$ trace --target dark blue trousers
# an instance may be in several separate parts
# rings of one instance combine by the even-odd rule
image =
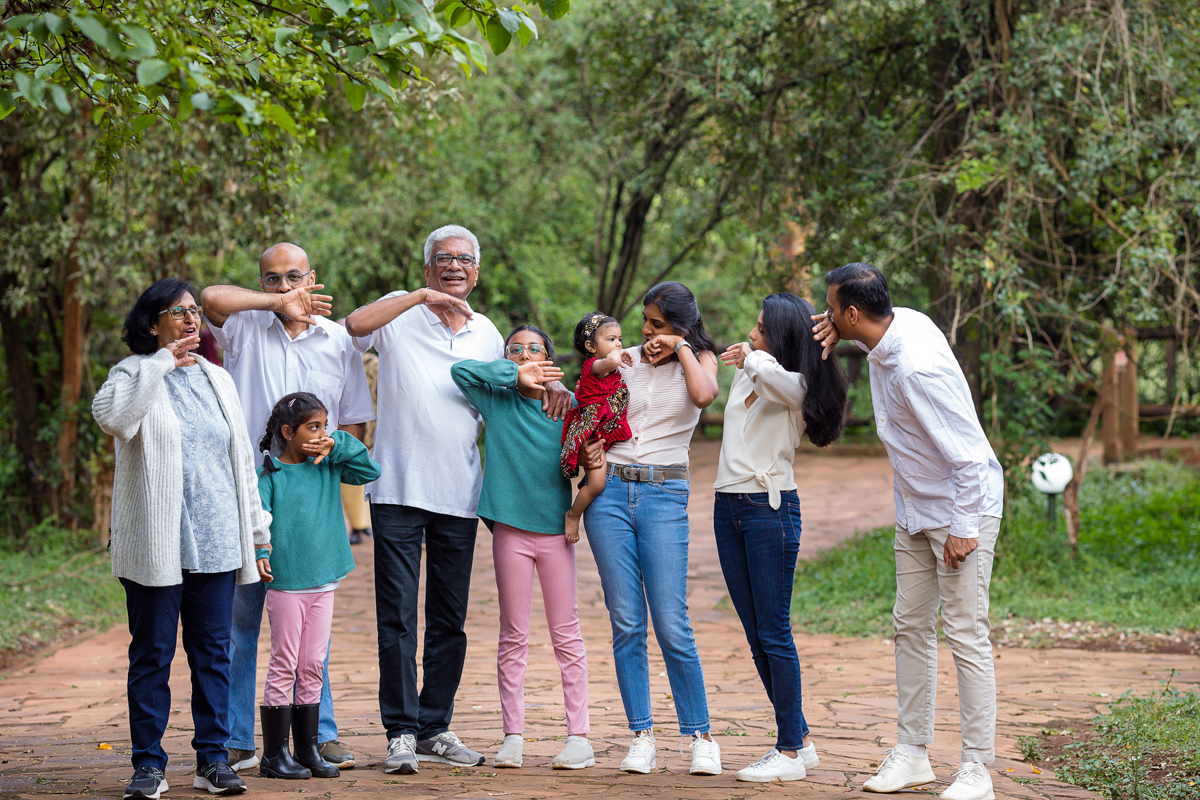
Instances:
[[[191,672],[191,708],[195,731],[192,743],[199,766],[226,759],[225,744],[229,737],[228,714],[230,683],[230,648],[235,571],[212,574],[183,572],[181,584],[159,587],[146,586],[121,578],[126,593],[130,635],[128,685],[129,714],[134,768],[146,765],[165,770],[168,758],[161,744],[171,711],[170,670],[175,653],[178,625],[182,620],[182,639]]]
[[[781,491],[781,506],[777,510],[770,508],[767,493],[736,494],[717,491],[714,506],[714,529],[719,558],[731,600],[743,625],[754,663],[775,712],[778,731],[776,749],[789,751],[800,749],[809,729],[802,711],[801,671],[791,629],[790,609],[801,527],[800,509],[797,491]]]

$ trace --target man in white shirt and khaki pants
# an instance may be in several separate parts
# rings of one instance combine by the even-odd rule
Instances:
[[[1003,472],[981,427],[964,374],[944,335],[927,316],[911,309],[893,308],[884,275],[870,264],[850,263],[826,274],[828,312],[816,318],[814,337],[824,345],[826,357],[839,339],[854,341],[868,353],[872,398],[878,433],[893,466],[897,521],[895,547],[897,594],[894,612],[899,741],[863,789],[887,794],[936,780],[925,748],[933,742],[937,673],[936,617],[940,603],[945,634],[957,666],[962,738],[961,766],[951,786],[940,796],[946,800],[994,800],[992,782],[986,765],[994,761],[996,706],[995,675],[989,635],[989,584],[1003,501]]]

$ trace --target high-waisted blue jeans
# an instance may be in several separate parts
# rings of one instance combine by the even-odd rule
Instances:
[[[648,609],[663,656],[677,712],[680,731],[685,735],[710,730],[704,679],[687,610],[686,588],[688,555],[688,481],[680,479],[659,483],[627,481],[608,475],[605,490],[591,503],[584,515],[587,537],[596,561],[613,632],[613,649],[619,687],[631,731],[652,729],[648,651]]]
[[[781,504],[778,510],[770,508],[767,493],[736,494],[717,491],[714,506],[714,529],[720,562],[731,600],[744,627],[753,660],[775,712],[778,734],[776,749],[783,751],[799,750],[809,729],[802,711],[801,671],[790,622],[790,608],[801,527],[800,507],[797,491],[781,491]]]

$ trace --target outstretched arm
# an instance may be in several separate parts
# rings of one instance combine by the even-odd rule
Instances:
[[[616,370],[622,365],[629,367],[633,366],[632,356],[626,349],[622,348],[614,351],[604,358],[600,359],[595,359],[592,363],[590,368],[593,375],[597,377],[603,377]]]
[[[233,313],[251,310],[266,310],[275,312],[297,321],[315,325],[314,316],[330,316],[332,296],[314,293],[324,288],[322,283],[293,289],[285,293],[273,293],[254,291],[231,285],[213,285],[202,290],[200,299],[206,319],[214,326],[220,328]]]
[[[459,313],[469,318],[473,315],[468,304],[461,299],[427,288],[423,288],[412,292],[382,298],[356,310],[346,319],[346,329],[351,336],[358,337],[368,336],[411,309],[422,304]]]

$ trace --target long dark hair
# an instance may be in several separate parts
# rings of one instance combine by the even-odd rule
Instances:
[[[511,330],[505,340],[505,344],[506,348],[514,335],[520,332],[529,331],[538,335],[542,340],[546,350],[546,360],[554,361],[554,347],[550,336],[544,331],[534,326],[528,325],[518,325]]]
[[[762,309],[763,321],[760,330],[772,355],[785,370],[803,375],[806,389],[802,410],[808,438],[818,447],[826,446],[840,437],[846,414],[848,382],[838,359],[821,360],[822,347],[813,340],[811,317],[817,313],[811,303],[791,293],[777,293],[764,298]]]
[[[329,412],[321,400],[309,392],[296,392],[285,396],[276,403],[266,424],[266,431],[259,443],[260,450],[269,451],[277,438],[282,448],[285,444],[281,428],[286,425],[295,431],[319,412]]]
[[[150,332],[150,328],[156,325],[163,309],[168,308],[186,293],[196,294],[194,287],[188,282],[177,278],[171,277],[159,280],[143,292],[129,312],[125,320],[121,338],[133,353],[139,355],[152,355],[158,350],[158,341],[156,336]]]
[[[697,354],[703,351],[716,352],[716,346],[713,340],[705,330],[702,318],[694,294],[683,284],[676,281],[666,281],[651,288],[644,297],[643,305],[655,304],[667,322],[684,338]]]

